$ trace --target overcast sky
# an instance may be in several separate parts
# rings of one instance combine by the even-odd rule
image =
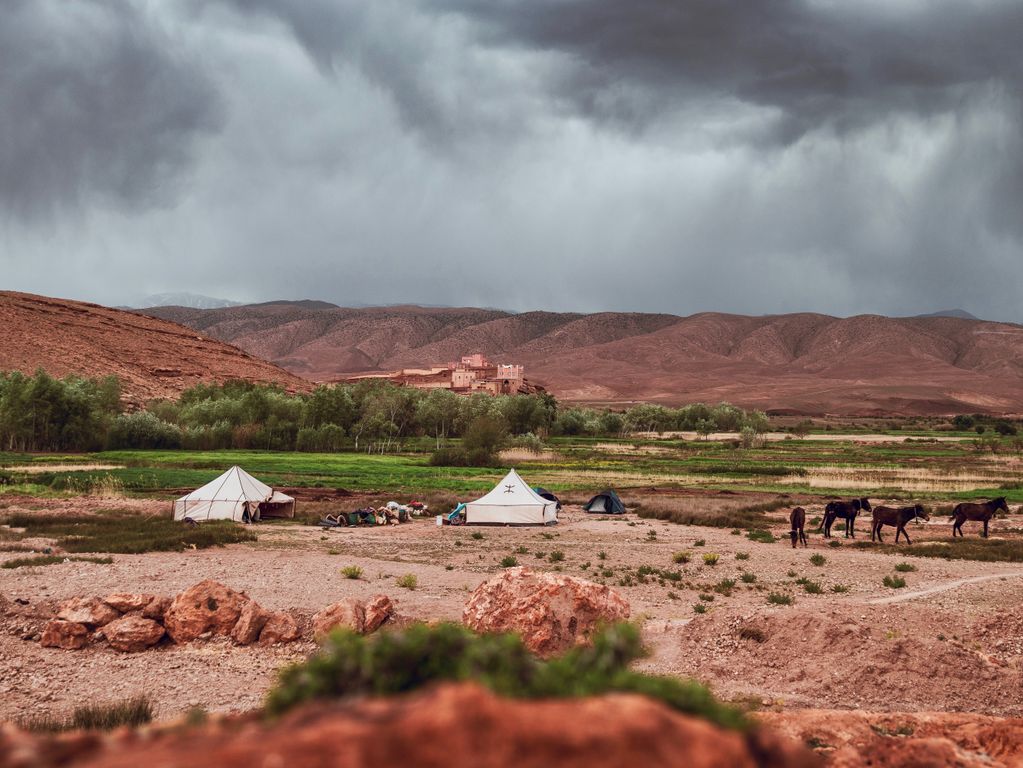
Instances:
[[[186,291],[246,301],[301,297],[362,304],[407,302],[557,310],[726,311],[756,314],[810,310],[842,315],[870,312],[901,315],[958,307],[987,318],[1023,321],[1023,2],[1017,0],[154,0],[0,0],[0,287],[121,305],[156,292]]]

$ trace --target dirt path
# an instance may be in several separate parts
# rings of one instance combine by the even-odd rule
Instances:
[[[900,603],[922,598],[935,594],[946,592],[963,586],[995,580],[1021,577],[1023,573],[1015,572],[1007,573],[986,575],[960,579],[940,584],[924,589],[892,596],[868,600],[866,604],[877,605],[887,605]]]

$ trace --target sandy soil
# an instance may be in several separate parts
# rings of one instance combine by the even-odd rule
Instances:
[[[44,615],[63,598],[129,590],[172,595],[207,577],[245,591],[265,607],[311,613],[343,597],[387,593],[397,601],[400,615],[411,619],[458,620],[469,591],[498,570],[501,558],[513,554],[521,563],[618,584],[641,623],[652,654],[640,666],[650,672],[697,677],[728,698],[742,698],[775,708],[864,708],[879,711],[957,711],[1023,715],[1023,608],[1018,601],[1023,565],[915,558],[830,546],[812,533],[810,548],[793,550],[787,541],[761,544],[722,529],[587,515],[572,506],[556,528],[438,528],[431,518],[396,527],[330,531],[297,524],[259,526],[257,542],[212,550],[115,556],[112,565],[72,562],[45,567],[0,570],[0,601],[28,600],[0,619],[0,719],[66,710],[87,700],[114,700],[144,690],[156,699],[159,716],[172,716],[196,705],[212,710],[243,710],[259,704],[279,667],[309,652],[309,643],[276,650],[235,647],[222,640],[125,655],[100,647],[74,652],[41,648],[34,636]],[[683,583],[637,582],[636,568],[643,566],[683,571]],[[904,590],[888,590],[881,581],[902,560],[914,563]],[[948,538],[951,528],[943,522],[911,528],[915,541]],[[821,583],[825,594],[809,595],[793,580],[802,577]],[[794,606],[773,606],[766,599],[771,591],[792,595]],[[350,563],[364,568],[362,580],[343,579],[339,570]],[[1023,520],[997,520],[992,535],[1006,535]],[[396,577],[416,573],[418,589],[399,589]],[[38,504],[108,508],[87,499]],[[673,565],[672,554],[683,549],[693,553],[689,565]],[[725,578],[736,581],[728,596],[712,589]],[[704,565],[703,553],[720,554],[717,566]],[[812,553],[826,556],[822,567],[810,563]],[[788,532],[781,512],[774,532]],[[555,549],[565,554],[556,566],[549,559]],[[755,583],[741,582],[743,572],[756,575]],[[758,631],[756,640],[742,635],[750,626]],[[840,595],[829,590],[837,583],[849,589]],[[710,610],[698,615],[692,606],[703,603]],[[24,554],[1,552],[0,559]]]

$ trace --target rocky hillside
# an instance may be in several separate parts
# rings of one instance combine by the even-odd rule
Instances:
[[[145,310],[149,314],[191,326],[313,380],[330,380],[354,373],[430,365],[477,351],[527,366],[527,376],[565,400],[594,403],[730,401],[739,405],[792,413],[870,415],[975,412],[1023,413],[1023,326],[953,317],[890,318],[870,315],[842,318],[807,313],[758,317],[707,313],[687,317],[631,313],[578,314],[539,312],[516,314],[484,309],[401,307],[355,309],[282,302],[209,310],[174,307]]]
[[[73,374],[89,377],[116,375],[121,379],[125,401],[140,403],[153,398],[172,396],[200,382],[222,382],[233,378],[278,384],[292,391],[309,389],[308,382],[268,362],[221,341],[168,321],[91,304],[12,292],[0,292],[0,326],[5,340],[0,345],[0,371],[18,370],[29,374],[40,368],[57,377]]]

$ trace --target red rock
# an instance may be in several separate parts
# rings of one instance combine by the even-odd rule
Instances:
[[[231,638],[240,645],[249,645],[255,642],[259,638],[261,631],[269,618],[270,614],[261,607],[254,601],[249,601],[243,609],[237,622],[231,632]]]
[[[81,623],[58,620],[50,620],[45,626],[40,641],[42,646],[60,648],[68,650],[75,650],[83,648],[89,641],[89,628]]]
[[[295,620],[290,614],[282,612],[270,614],[260,633],[258,641],[260,645],[270,645],[282,643],[293,642],[301,638],[301,633]]]
[[[679,713],[658,702],[636,695],[621,694],[581,699],[509,700],[470,684],[446,684],[404,696],[339,703],[320,702],[273,721],[249,720],[242,728],[236,720],[194,729],[175,729],[155,738],[105,739],[76,757],[91,768],[136,768],[140,766],[178,766],[182,768],[249,768],[256,766],[317,766],[335,768],[362,768],[366,766],[415,766],[425,768],[617,768],[621,766],[707,768],[807,768],[820,764],[798,743],[762,755],[755,740]],[[58,765],[58,758],[39,762],[45,768]],[[5,757],[0,735],[0,765]],[[20,743],[20,755],[29,751]]]
[[[393,601],[386,595],[380,594],[372,597],[365,603],[365,621],[363,631],[364,634],[369,634],[375,631],[393,615],[395,608]]]
[[[318,637],[325,635],[335,628],[340,626],[360,633],[364,632],[366,621],[366,612],[364,604],[355,598],[346,598],[321,610],[313,616],[313,627],[314,635]]]
[[[117,650],[125,652],[135,652],[142,651],[157,644],[165,635],[164,627],[152,620],[136,615],[129,615],[116,620],[103,627],[101,631],[110,646]]]
[[[222,635],[228,635],[236,624],[244,607],[251,600],[247,596],[213,580],[205,580],[193,586],[176,596],[164,615],[164,625],[168,633],[175,642],[180,643],[188,642],[207,632]]]
[[[156,598],[151,594],[116,593],[103,598],[103,602],[121,613],[129,613],[142,610]]]
[[[626,620],[630,614],[630,605],[618,592],[605,586],[570,576],[535,572],[525,566],[508,569],[477,587],[470,597],[463,611],[463,622],[476,632],[515,632],[521,635],[527,648],[540,655],[547,656],[586,641],[599,624]]]
[[[119,617],[121,613],[96,597],[81,597],[69,599],[62,604],[56,618],[69,622],[80,623],[92,628],[103,626]]]
[[[142,612],[142,617],[158,621],[162,621],[167,610],[173,602],[172,598],[164,596],[159,596],[154,598],[151,602],[146,605]]]

